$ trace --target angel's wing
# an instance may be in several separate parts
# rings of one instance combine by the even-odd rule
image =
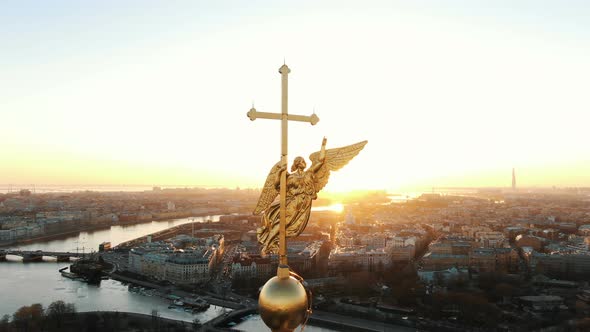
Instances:
[[[269,207],[280,192],[275,188],[275,180],[278,173],[280,169],[280,160],[272,167],[266,180],[256,207],[253,213],[255,215],[259,215]]]
[[[367,140],[343,147],[325,150],[325,158],[323,164],[315,174],[315,189],[316,193],[320,191],[327,184],[330,173],[330,171],[335,171],[343,167],[361,151],[367,143]],[[310,155],[310,159],[312,163],[311,169],[319,160],[320,150]]]

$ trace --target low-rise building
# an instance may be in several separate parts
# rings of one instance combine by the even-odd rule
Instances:
[[[329,269],[335,271],[364,270],[373,271],[381,268],[385,268],[391,266],[391,255],[383,249],[377,250],[369,250],[365,247],[339,247],[334,249],[330,252],[328,265]]]
[[[174,283],[183,284],[196,283],[204,281],[209,278],[209,257],[205,256],[205,252],[199,254],[195,252],[189,253],[176,253],[169,255],[166,261],[166,279]]]
[[[467,268],[469,265],[469,255],[464,255],[444,254],[429,252],[425,254],[422,260],[424,270],[428,270],[432,271],[437,270],[443,270],[448,269],[452,267],[463,268]]]
[[[299,274],[303,274],[311,271],[315,269],[320,259],[320,251],[323,241],[315,241],[311,242],[303,241],[293,241],[289,243],[287,255],[290,267]]]
[[[520,248],[525,247],[530,247],[537,251],[540,251],[543,247],[545,243],[545,239],[535,236],[530,235],[526,235],[520,234],[522,235],[518,235],[515,239],[516,246]]]
[[[392,261],[409,261],[414,259],[416,250],[414,245],[406,245],[408,246],[400,247],[393,247],[388,250],[388,251],[391,256]]]
[[[168,258],[168,254],[153,252],[146,252],[140,261],[135,262],[135,264],[141,266],[141,273],[147,275],[148,275],[157,280],[166,280],[166,262]]]
[[[8,230],[0,230],[0,242],[11,242],[16,240],[16,234],[15,230],[10,229]]]
[[[385,247],[387,242],[387,238],[382,234],[378,233],[373,233],[375,234],[366,234],[360,237],[360,244],[362,245],[369,246],[377,248],[381,248]]]
[[[476,244],[482,247],[494,248],[498,248],[502,247],[507,240],[502,232],[486,231],[481,231],[475,233],[474,237]]]
[[[276,273],[277,263],[272,261],[270,257],[262,257],[258,255],[237,254],[233,259],[231,267],[231,272],[232,278],[241,278],[246,279],[251,278],[264,279],[269,277]]]
[[[451,281],[451,280],[459,278],[467,278],[468,274],[468,269],[457,269],[456,267],[452,267],[445,270],[421,270],[417,271],[418,277],[424,282],[428,284],[432,284],[438,281],[445,282]]]
[[[209,273],[220,260],[224,246],[224,241],[223,236],[219,235],[213,236],[209,238],[197,239],[184,235],[174,239],[173,243],[185,245],[183,249],[176,248],[172,243],[158,242],[148,242],[130,250],[128,261],[128,268],[131,272],[143,275],[156,280],[168,280],[174,283],[181,284],[197,283],[205,280],[209,278]]]
[[[555,254],[551,255],[534,252],[530,264],[533,271],[537,273],[545,274],[550,276],[567,280],[584,280],[590,278],[590,254]]]
[[[539,296],[523,296],[519,297],[520,303],[531,308],[536,311],[553,311],[559,309],[568,309],[564,304],[564,300],[562,297],[551,295],[541,295]]]
[[[578,229],[578,234],[584,236],[590,236],[590,224],[584,224],[586,225],[581,225]]]
[[[475,248],[470,252],[469,259],[469,264],[472,269],[479,272],[494,272],[498,271],[505,272],[513,272],[518,269],[519,257],[517,251],[510,248]]]
[[[513,241],[518,235],[525,234],[527,230],[526,228],[519,226],[511,226],[504,228],[503,232],[505,236],[510,240],[508,241]]]

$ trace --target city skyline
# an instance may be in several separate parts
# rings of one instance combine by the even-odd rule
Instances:
[[[549,2],[494,2],[494,9],[482,2],[451,1],[452,7],[430,2],[421,5],[398,2],[375,2],[362,6],[339,2],[321,6],[307,1],[290,6],[258,1],[246,7],[239,3],[154,3],[153,7],[129,3],[124,9],[111,2],[84,5],[60,0],[51,4],[3,4],[0,16],[7,28],[0,32],[4,58],[0,66],[5,79],[0,81],[1,150],[0,183],[26,184],[181,185],[260,187],[270,166],[279,159],[280,133],[277,123],[251,123],[245,115],[253,102],[260,112],[280,111],[280,77],[277,71],[284,58],[292,70],[290,77],[290,111],[297,114],[317,113],[321,120],[315,128],[305,124],[290,124],[290,159],[319,149],[323,135],[328,138],[328,148],[368,139],[364,155],[333,176],[326,190],[427,188],[434,187],[510,187],[510,169],[516,168],[519,187],[567,187],[590,186],[590,159],[585,143],[585,112],[590,106],[583,89],[590,73],[588,7],[583,1],[562,6]]]

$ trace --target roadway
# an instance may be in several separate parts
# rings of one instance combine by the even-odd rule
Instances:
[[[416,328],[405,326],[397,325],[370,320],[346,316],[328,312],[314,310],[309,319],[310,324],[319,326],[323,326],[345,330],[349,330],[373,332],[380,332],[387,331],[396,332],[394,331],[405,332],[416,331]]]

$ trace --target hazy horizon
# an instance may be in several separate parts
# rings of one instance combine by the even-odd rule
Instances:
[[[152,191],[155,186],[161,189],[194,189],[217,190],[261,190],[261,186],[255,187],[231,187],[219,185],[167,185],[163,184],[149,185],[136,184],[132,185],[118,184],[71,184],[67,185],[53,184],[0,184],[0,194],[12,193],[16,194],[22,189],[34,190],[38,193],[67,193],[85,191],[110,192],[139,192]],[[507,193],[512,191],[511,186],[481,186],[475,187],[447,186],[433,187],[415,187],[372,189],[356,189],[340,191],[323,191],[318,194],[320,198],[334,199],[336,197],[348,197],[341,195],[346,195],[362,193],[384,192],[388,195],[418,195],[424,193],[436,193],[451,194],[456,192],[460,192],[484,190],[506,190]],[[521,192],[544,190],[570,190],[572,189],[585,190],[590,188],[581,186],[575,187],[561,187],[553,186],[549,187],[535,186],[527,187],[516,187],[517,192]]]

